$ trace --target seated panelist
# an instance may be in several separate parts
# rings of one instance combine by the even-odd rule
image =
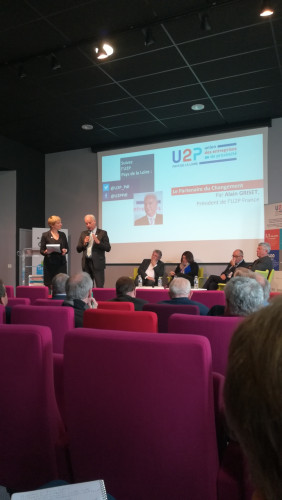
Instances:
[[[233,253],[230,261],[225,269],[220,276],[214,275],[210,275],[203,287],[209,290],[217,290],[219,283],[226,283],[234,276],[235,270],[239,267],[248,267],[244,260],[243,251],[237,248]]]
[[[162,252],[159,250],[154,250],[152,254],[151,259],[144,259],[138,269],[138,274],[135,280],[135,284],[138,285],[138,276],[140,275],[142,278],[142,286],[158,286],[158,279],[164,275],[164,263],[160,260],[162,256]]]
[[[186,251],[182,253],[180,264],[176,267],[175,271],[170,271],[169,275],[173,278],[175,277],[173,276],[183,277],[189,280],[193,287],[195,275],[196,276],[198,276],[199,267],[198,265],[194,260],[193,254],[189,251]]]

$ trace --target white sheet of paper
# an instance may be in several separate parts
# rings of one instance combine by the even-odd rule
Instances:
[[[60,246],[60,244],[48,244],[46,245],[47,251],[48,255],[49,254],[54,252],[61,253]]]
[[[12,500],[62,500],[106,500],[107,498],[103,480],[96,480],[98,481],[93,481],[49,488],[27,492],[20,493],[16,493],[11,496]]]

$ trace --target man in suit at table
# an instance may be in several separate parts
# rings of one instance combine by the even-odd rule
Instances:
[[[243,255],[243,251],[239,249],[233,250],[232,258],[225,269],[220,276],[214,275],[210,275],[203,287],[204,289],[211,290],[217,290],[219,283],[226,283],[233,277],[235,270],[239,267],[248,267],[244,260]]]
[[[157,213],[158,203],[157,195],[154,193],[150,193],[145,196],[144,201],[144,210],[146,214],[146,215],[136,220],[135,220],[134,224],[135,226],[146,225],[156,225],[163,224],[163,215]]]
[[[201,303],[194,301],[190,299],[191,295],[191,286],[190,281],[186,279],[181,277],[176,277],[170,282],[169,289],[170,300],[161,301],[158,303],[162,304],[195,305],[199,307],[200,315],[207,315],[209,310],[208,307]]]
[[[77,252],[83,252],[82,259],[82,270],[90,275],[94,283],[95,280],[96,287],[103,288],[105,280],[105,252],[109,252],[111,248],[107,232],[101,229],[97,228],[95,216],[91,214],[87,214],[84,219],[85,223],[87,229],[81,233],[77,247]]]
[[[135,284],[138,285],[138,275],[142,276],[142,282],[143,286],[158,286],[158,277],[163,277],[164,273],[164,263],[160,260],[162,256],[162,252],[159,250],[154,250],[152,254],[151,259],[144,259],[140,266],[139,265],[137,276],[135,280]]]

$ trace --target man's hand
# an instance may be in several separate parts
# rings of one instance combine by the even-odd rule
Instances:
[[[220,275],[220,277],[222,280],[226,280],[226,275],[224,273]]]
[[[85,237],[84,240],[84,244],[85,246],[89,243],[90,237],[89,235]]]
[[[151,281],[155,282],[155,279],[149,276],[146,276],[146,279]]]

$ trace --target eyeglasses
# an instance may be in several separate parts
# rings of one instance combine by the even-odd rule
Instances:
[[[232,257],[234,258],[238,258],[242,256],[240,255],[234,255],[233,253]]]

